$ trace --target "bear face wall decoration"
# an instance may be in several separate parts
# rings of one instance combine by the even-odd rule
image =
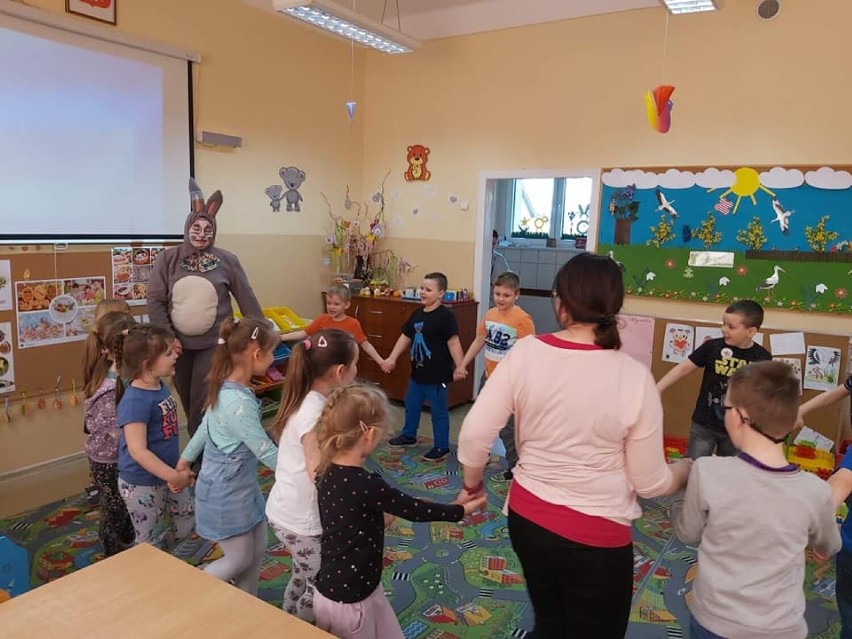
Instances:
[[[429,181],[431,174],[427,167],[428,157],[430,152],[429,148],[419,144],[407,146],[407,159],[408,167],[404,175],[407,181]]]

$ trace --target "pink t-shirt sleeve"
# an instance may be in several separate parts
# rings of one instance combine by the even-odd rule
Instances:
[[[459,437],[458,459],[461,464],[473,467],[482,467],[487,463],[493,443],[502,428],[513,413],[512,370],[514,361],[517,357],[516,349],[512,347],[489,377],[463,422]]]
[[[664,456],[663,439],[663,412],[660,397],[652,376],[649,371],[641,381],[643,388],[640,407],[635,424],[631,427],[625,442],[625,471],[637,494],[643,497],[652,497],[665,494],[671,486],[673,477]]]

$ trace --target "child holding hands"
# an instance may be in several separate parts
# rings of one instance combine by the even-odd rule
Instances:
[[[377,473],[370,473],[363,468],[364,462],[382,439],[389,426],[389,405],[382,391],[372,386],[353,384],[331,392],[317,426],[317,439],[321,455],[318,473],[317,492],[322,528],[322,564],[317,578],[314,605],[318,627],[342,639],[403,639],[403,634],[381,584],[385,513],[416,521],[458,521],[486,505],[484,492],[464,504],[446,505],[414,498],[390,486]]]
[[[448,284],[444,273],[433,272],[425,275],[420,287],[420,300],[423,308],[415,310],[402,327],[402,333],[389,356],[381,368],[386,373],[390,373],[402,352],[409,348],[411,363],[411,375],[405,399],[405,423],[401,434],[389,441],[390,446],[414,446],[417,442],[417,434],[423,403],[429,401],[433,429],[434,445],[423,457],[429,461],[441,461],[449,452],[449,439],[448,384],[452,382],[454,370],[462,365],[464,355],[458,333],[457,321],[453,312],[441,304]]]
[[[167,329],[146,325],[137,325],[117,337],[115,344],[116,364],[120,374],[116,381],[117,418],[121,433],[119,443],[119,489],[132,519],[136,534],[136,543],[150,543],[168,550],[191,534],[194,522],[193,503],[190,491],[184,490],[193,480],[192,471],[175,469],[180,453],[177,405],[162,378],[173,376],[177,354],[174,348],[175,335]],[[170,528],[158,539],[153,538],[158,525],[165,520],[170,520]]]
[[[203,450],[204,460],[196,482],[196,530],[201,537],[218,542],[224,556],[205,567],[205,571],[224,581],[232,580],[238,588],[256,596],[261,564],[267,548],[266,504],[257,482],[257,461],[274,470],[277,460],[277,449],[263,428],[259,403],[251,387],[251,377],[265,373],[274,359],[273,351],[280,342],[279,337],[264,320],[231,318],[222,323],[218,344],[207,379],[209,391],[204,415],[198,429],[181,455],[176,470],[185,471]]]

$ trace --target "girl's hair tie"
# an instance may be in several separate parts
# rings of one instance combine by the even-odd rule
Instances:
[[[233,320],[233,324],[235,325],[239,323],[240,319],[238,317],[234,317]]]
[[[318,347],[323,348],[327,347],[328,343],[325,337],[321,335],[317,343]]]
[[[311,342],[310,338],[306,338],[303,342],[305,350],[305,351],[309,351],[312,345]]]
[[[225,339],[220,337],[220,338],[217,339],[217,344],[220,345],[224,345],[226,344],[226,340]]]
[[[124,336],[128,336],[129,334],[129,329],[125,329],[121,331],[121,334]]]

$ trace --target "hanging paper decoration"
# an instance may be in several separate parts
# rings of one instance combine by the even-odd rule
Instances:
[[[671,125],[671,111],[674,103],[669,99],[676,87],[669,85],[661,85],[645,93],[645,100],[648,120],[652,128],[659,133],[667,133]]]
[[[348,115],[350,123],[353,121],[356,108],[358,102],[352,101],[348,101],[350,102],[346,102],[346,108]]]
[[[429,148],[419,144],[415,144],[407,147],[407,158],[408,168],[404,174],[406,181],[429,181],[431,174],[427,167],[427,163],[430,150]]]

